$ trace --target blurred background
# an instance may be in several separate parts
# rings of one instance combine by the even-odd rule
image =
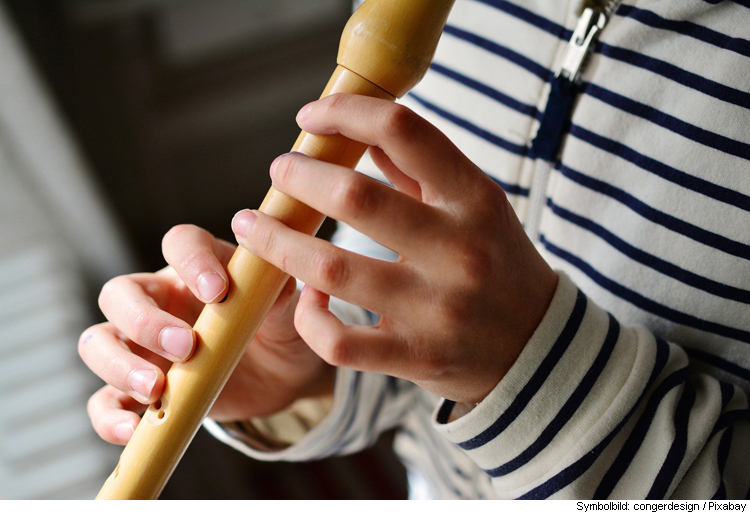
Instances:
[[[241,208],[258,206],[269,186],[268,165],[279,154],[290,148],[298,132],[293,116],[302,105],[318,97],[333,70],[339,36],[353,5],[349,0],[0,0],[0,498],[92,498],[115,465],[120,448],[108,446],[93,433],[84,408],[89,395],[102,384],[80,362],[76,350],[79,333],[102,318],[95,301],[101,285],[114,275],[163,267],[160,246],[162,235],[174,224],[195,223],[231,240],[230,219]],[[200,431],[164,492],[163,499],[405,498],[404,470],[391,454],[389,435],[371,449],[354,456],[307,464],[271,464],[249,460]],[[329,236],[334,225],[328,221],[320,236]]]

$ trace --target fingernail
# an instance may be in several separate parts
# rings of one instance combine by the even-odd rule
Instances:
[[[311,102],[302,107],[299,111],[296,117],[296,121],[298,122],[303,121],[308,117],[311,111],[312,105],[313,103]]]
[[[274,159],[269,169],[269,173],[272,179],[274,178],[276,168],[281,159],[282,158],[288,154],[282,154]]]
[[[243,210],[236,214],[232,221],[232,229],[234,233],[243,238],[247,238],[250,229],[255,222],[257,217],[254,213],[249,210]]]
[[[163,351],[170,355],[178,360],[186,360],[192,352],[194,344],[193,333],[190,329],[179,327],[167,327],[162,330],[159,335],[159,345]]]
[[[114,428],[114,433],[116,437],[123,441],[128,441],[132,436],[134,432],[134,426],[129,422],[118,423]]]
[[[131,389],[141,396],[146,400],[148,400],[154,387],[157,377],[156,371],[150,370],[135,370],[130,373],[129,378],[129,382]]]
[[[206,303],[210,303],[218,298],[224,290],[226,286],[226,282],[218,273],[211,271],[213,272],[206,272],[200,275],[197,280],[197,288],[202,301]]]

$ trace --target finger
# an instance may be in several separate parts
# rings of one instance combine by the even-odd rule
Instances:
[[[107,385],[92,395],[88,402],[87,409],[90,419],[95,430],[102,439],[108,442],[119,445],[125,445],[131,437],[140,420],[139,414],[145,410],[145,406],[139,404],[115,388]]]
[[[226,294],[228,285],[225,267],[234,251],[233,247],[229,243],[218,240],[207,231],[193,225],[180,225],[172,228],[164,237],[162,243],[162,250],[167,263],[173,267],[194,295],[204,303],[210,303],[220,301]]]
[[[271,170],[274,186],[280,191],[300,200],[330,217],[342,221],[387,247],[405,256],[414,255],[427,251],[433,252],[435,233],[445,221],[443,211],[419,201],[375,180],[350,169],[314,159],[298,153],[282,155],[274,161]]]
[[[173,309],[174,283],[157,274],[134,274],[111,279],[103,288],[99,297],[99,306],[106,317],[128,338],[143,348],[152,351],[173,362],[185,361],[192,353],[195,341],[193,330],[184,320],[164,310]]]
[[[402,377],[406,367],[405,356],[399,353],[401,349],[390,334],[376,327],[345,325],[329,310],[330,296],[306,285],[301,294],[295,314],[295,326],[300,336],[316,354],[331,365],[357,370],[380,373]]]
[[[391,160],[381,148],[373,146],[369,148],[370,156],[373,161],[383,174],[394,186],[399,191],[410,196],[416,200],[422,201],[422,192],[418,182],[404,174]]]
[[[396,293],[407,294],[417,281],[414,272],[407,266],[369,258],[340,249],[325,241],[293,230],[277,220],[260,212],[244,210],[236,215],[232,224],[240,244],[256,255],[315,288],[377,313],[402,313],[408,308],[396,301]]]
[[[151,274],[135,274],[115,278],[106,283],[99,296],[99,305],[106,318],[135,343],[172,361],[179,362],[187,360],[194,350],[195,338],[192,328],[184,321],[162,310],[153,297],[165,297],[164,290],[165,286],[158,278]]]
[[[467,172],[463,169],[471,163],[444,134],[413,111],[401,105],[376,98],[347,94],[336,94],[308,104],[298,112],[297,121],[304,130],[313,134],[340,134],[365,144],[380,147],[400,170],[422,184],[423,191],[428,189],[432,197],[447,197],[460,195],[467,184],[460,176]]]
[[[286,283],[277,299],[264,320],[264,324],[270,324],[282,328],[290,325],[293,316],[294,304],[293,300],[296,295],[296,278],[290,277]]]
[[[79,341],[79,353],[85,364],[97,375],[107,383],[140,402],[146,404],[157,400],[163,391],[164,383],[164,374],[157,366],[132,352],[125,342],[117,336],[117,329],[110,323],[103,323],[92,327],[84,333]]]

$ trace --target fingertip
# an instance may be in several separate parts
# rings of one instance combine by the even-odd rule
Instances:
[[[313,288],[306,284],[301,292],[299,301],[295,310],[294,319],[295,327],[300,335],[308,329],[310,319],[318,319],[321,314],[329,311],[329,302],[330,296]]]
[[[306,120],[309,116],[312,110],[313,102],[312,102],[303,106],[299,111],[296,116],[296,121],[299,125]]]
[[[158,343],[165,356],[169,359],[175,361],[180,362],[188,360],[192,354],[195,346],[195,334],[192,328],[187,327],[168,326],[161,330],[158,337]]]
[[[257,219],[257,216],[255,212],[248,209],[237,212],[232,220],[231,227],[236,236],[243,239],[247,238],[250,229]]]
[[[133,435],[135,431],[136,424],[133,423],[133,421],[126,421],[117,424],[114,426],[113,431],[114,437],[117,443],[121,445],[125,445],[130,439]]]
[[[221,299],[227,287],[228,283],[225,277],[215,271],[209,271],[201,274],[196,281],[196,285],[199,295],[199,297],[204,303],[209,304]]]
[[[277,300],[277,303],[282,304],[287,304],[291,299],[294,295],[296,291],[297,282],[294,277],[289,277],[282,290]]]
[[[306,284],[302,290],[301,295],[301,299],[303,296],[306,298],[306,302],[318,308],[325,308],[327,309],[330,298],[330,295],[320,291]]]
[[[129,373],[128,378],[129,392],[131,396],[141,403],[146,405],[157,398],[161,393],[163,385],[163,375],[159,370],[149,369],[138,369]]]

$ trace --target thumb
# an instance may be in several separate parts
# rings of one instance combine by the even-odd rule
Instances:
[[[295,277],[290,277],[284,286],[279,296],[269,312],[264,323],[264,327],[268,327],[271,331],[282,331],[286,330],[292,333],[296,334],[294,327],[294,313],[299,297],[299,293],[296,289],[297,283]]]

